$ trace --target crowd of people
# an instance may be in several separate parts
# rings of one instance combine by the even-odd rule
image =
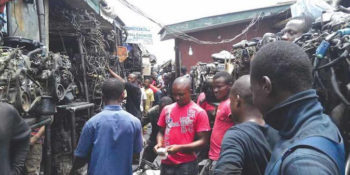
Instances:
[[[212,92],[219,103],[216,108],[214,123],[212,127],[206,110],[201,107],[205,98],[196,103],[191,98],[191,79],[185,76],[175,79],[172,85],[172,97],[166,96],[160,98],[159,103],[151,107],[154,100],[154,92],[159,92],[151,89],[152,79],[145,79],[144,83],[145,99],[141,98],[141,88],[135,75],[129,75],[128,82],[124,84],[122,79],[111,71],[116,79],[110,79],[105,82],[102,88],[106,106],[103,111],[92,118],[85,125],[77,148],[75,152],[76,160],[73,167],[73,171],[88,162],[90,174],[132,174],[132,163],[133,155],[138,155],[142,149],[142,126],[150,122],[152,126],[151,136],[144,150],[144,158],[152,162],[158,154],[166,157],[161,163],[161,175],[234,174],[340,174],[344,174],[344,148],[342,137],[337,128],[327,115],[323,113],[323,109],[312,86],[312,65],[302,48],[292,43],[285,41],[276,41],[261,48],[256,54],[251,64],[250,75],[245,75],[234,81],[231,75],[226,72],[219,72],[213,77]],[[120,107],[124,94],[124,85],[128,95],[139,94],[138,103],[130,102],[134,105],[139,105],[140,101],[144,100],[144,115],[139,118],[126,112]],[[198,153],[207,152],[208,161],[200,172],[198,165]],[[131,84],[138,91],[127,88]],[[127,98],[126,104],[133,99]]]
[[[134,98],[127,98],[126,104],[130,103],[134,106],[132,110],[144,110],[134,117],[126,113],[119,107],[123,98],[123,91],[112,91],[112,89],[123,89],[123,79],[111,71],[111,73],[116,79],[107,80],[103,86],[103,96],[107,99],[104,111],[92,118],[84,127],[75,155],[78,159],[85,158],[89,163],[89,171],[93,174],[132,174],[132,156],[141,152],[142,144],[141,127],[150,122],[152,126],[151,135],[144,149],[144,159],[153,162],[158,154],[164,158],[161,162],[161,175],[188,175],[257,174],[344,174],[345,151],[343,141],[338,129],[328,116],[323,113],[323,108],[318,99],[316,92],[312,87],[312,65],[306,53],[297,45],[287,41],[276,41],[265,45],[256,54],[251,62],[250,75],[244,75],[234,81],[232,75],[226,72],[217,72],[213,78],[208,91],[201,94],[196,102],[192,101],[191,78],[185,74],[175,79],[172,83],[171,96],[164,95],[152,78],[144,80],[142,86],[136,75],[130,74],[125,87],[127,94]],[[197,163],[203,159],[208,159],[201,171]],[[206,98],[210,95],[217,100],[218,104],[210,103]],[[297,34],[290,29],[286,29],[285,33]],[[287,40],[292,34],[285,34]],[[111,90],[105,90],[109,83]],[[134,90],[128,88],[131,83]],[[109,113],[109,117],[100,117]],[[118,133],[129,131],[123,135]],[[109,134],[102,131],[110,130]],[[130,113],[135,112],[125,108]],[[119,165],[126,165],[122,169]],[[74,165],[83,165],[76,162]]]
[[[236,81],[228,72],[217,72],[205,91],[199,97],[195,103],[192,98],[192,81],[186,70],[167,87],[162,76],[153,75],[142,80],[141,76],[135,73],[129,74],[126,81],[111,69],[109,70],[113,78],[107,79],[102,86],[104,109],[86,122],[81,133],[78,145],[74,153],[75,157],[71,171],[71,175],[88,163],[88,174],[101,175],[114,174],[131,175],[133,160],[138,160],[142,150],[143,158],[152,163],[159,154],[164,158],[161,162],[161,175],[214,175],[237,174],[254,175],[267,174],[272,175],[325,174],[344,175],[345,151],[343,140],[337,127],[325,113],[316,93],[312,86],[312,65],[306,53],[297,45],[290,42],[307,30],[308,21],[304,18],[295,18],[287,24],[282,38],[287,41],[276,41],[265,45],[256,53],[251,61],[249,74],[241,76]],[[24,163],[25,157],[21,152],[27,152],[30,132],[29,128],[17,126],[25,125],[13,107],[0,103],[0,128],[8,128],[0,131],[0,147],[5,149],[0,149],[0,174],[15,174]],[[152,128],[150,136],[146,143],[143,139],[144,126],[150,123]],[[38,133],[43,133],[44,127],[33,133],[36,142],[40,141]],[[204,159],[209,159],[200,171],[198,162]],[[9,148],[9,142],[16,142],[15,149]],[[16,156],[10,158],[11,152],[6,150],[17,151]],[[213,97],[217,103],[211,103]],[[123,104],[126,95],[125,109]]]

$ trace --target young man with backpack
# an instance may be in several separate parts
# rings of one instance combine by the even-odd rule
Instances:
[[[265,173],[270,175],[279,174],[288,175],[311,174],[331,174],[333,175],[344,174],[344,147],[343,140],[335,124],[331,121],[330,117],[323,113],[323,108],[318,99],[316,92],[312,87],[312,65],[306,53],[298,45],[285,41],[279,41],[263,46],[256,54],[251,64],[251,82],[254,105],[261,111],[267,124],[279,131],[279,135],[281,139],[275,146],[268,164]]]

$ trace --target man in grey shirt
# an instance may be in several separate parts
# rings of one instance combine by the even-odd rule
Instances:
[[[11,174],[12,175],[21,174],[27,154],[29,150],[29,142],[30,130],[28,126],[25,122],[19,115],[16,109],[10,105],[5,103],[0,103],[0,163],[0,175],[7,175]]]

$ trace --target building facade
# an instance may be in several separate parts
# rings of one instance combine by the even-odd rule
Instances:
[[[176,59],[180,60],[182,66],[186,66],[188,70],[199,62],[210,63],[208,62],[213,62],[211,55],[219,52],[223,50],[230,51],[232,50],[232,45],[241,41],[242,40],[249,40],[256,37],[262,37],[264,34],[269,32],[274,33],[279,32],[290,17],[290,5],[293,3],[287,3],[285,4],[238,12],[209,17],[187,21],[166,26],[169,30],[163,29],[159,32],[162,40],[175,39]],[[220,41],[233,38],[241,33],[248,26],[252,19],[253,19],[259,15],[263,17],[254,26],[249,29],[249,31],[231,42],[219,44],[198,44],[191,41],[180,39],[173,33],[168,31],[180,31],[203,41],[221,42]]]

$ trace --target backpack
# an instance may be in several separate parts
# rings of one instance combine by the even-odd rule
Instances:
[[[341,175],[345,175],[345,152],[344,145],[342,139],[339,143],[322,136],[311,136],[299,141],[288,148],[276,162],[271,170],[268,174],[271,175],[279,175],[280,173],[281,168],[283,160],[287,157],[298,148],[307,148],[316,150],[326,155],[336,164]]]

